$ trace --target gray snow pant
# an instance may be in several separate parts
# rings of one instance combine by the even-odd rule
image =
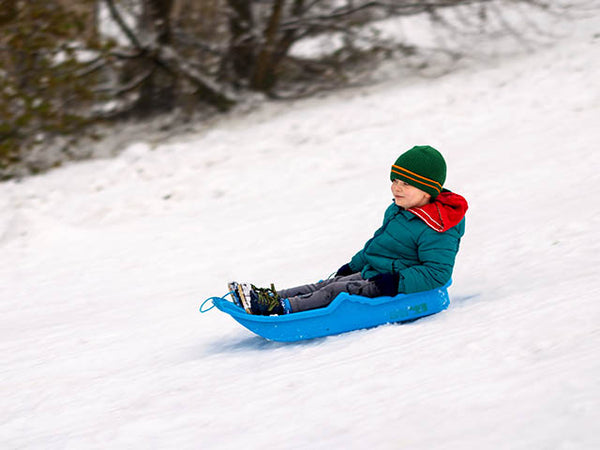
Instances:
[[[278,294],[283,298],[288,298],[293,312],[297,312],[328,306],[339,293],[344,292],[355,295],[359,295],[371,298],[381,296],[379,289],[373,282],[363,279],[360,273],[356,273],[348,276],[330,278],[314,284],[309,284],[279,291]]]

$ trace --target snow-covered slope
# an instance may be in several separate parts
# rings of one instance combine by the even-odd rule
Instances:
[[[467,70],[433,80],[406,80],[300,102],[268,105],[250,116],[225,119],[210,131],[157,146],[140,141],[115,159],[74,164],[41,176],[0,184],[0,448],[240,448],[515,449],[592,449],[600,446],[597,424],[600,419],[600,299],[599,178],[600,57],[597,19],[581,21],[572,37],[535,54]],[[196,310],[205,297],[225,293],[225,282],[234,279],[288,286],[325,277],[351,258],[378,225],[390,200],[388,168],[398,154],[416,144],[433,144],[446,155],[449,167],[447,186],[469,199],[467,230],[456,266],[448,311],[407,325],[393,325],[295,344],[272,343],[255,336],[216,311],[201,316]]]

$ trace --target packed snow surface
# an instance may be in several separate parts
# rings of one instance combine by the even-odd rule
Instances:
[[[0,184],[0,448],[84,449],[93,448],[223,449],[227,448],[526,449],[600,449],[600,208],[600,89],[600,21],[588,18],[560,41],[534,53],[470,66],[443,77],[403,79],[304,101],[268,104],[252,114],[227,117],[207,131],[155,145],[150,139],[131,145],[118,158],[73,164],[43,175]],[[454,273],[449,310],[406,325],[391,325],[293,344],[273,343],[257,337],[217,310],[201,315],[197,308],[205,298],[226,293],[226,282],[233,279],[283,287],[319,280],[347,262],[377,228],[390,201],[389,166],[401,152],[417,144],[431,144],[446,154],[449,170],[446,186],[468,198],[467,229]]]

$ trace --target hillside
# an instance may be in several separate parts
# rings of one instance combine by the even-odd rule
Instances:
[[[0,184],[0,328],[2,403],[0,414],[1,448],[149,448],[206,449],[248,448],[501,449],[592,449],[600,446],[596,425],[600,417],[600,291],[597,272],[600,266],[599,152],[600,72],[599,19],[582,20],[570,36],[538,52],[462,69],[440,78],[393,81],[304,101],[268,104],[252,115],[238,115],[218,122],[215,128],[155,146],[149,139],[130,146],[117,158],[72,164],[46,174]],[[446,186],[468,198],[467,230],[455,269],[449,310],[406,325],[392,325],[294,344],[272,343],[257,337],[216,311],[201,316],[197,310],[204,297],[223,294],[230,278],[284,287],[326,277],[351,257],[378,226],[389,201],[389,166],[399,154],[415,144],[430,144],[442,150],[450,166]]]

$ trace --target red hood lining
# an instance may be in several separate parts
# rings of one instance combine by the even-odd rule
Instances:
[[[460,195],[447,190],[440,193],[433,202],[421,207],[414,207],[407,210],[421,219],[431,228],[438,232],[443,232],[455,226],[462,221],[468,208],[468,204],[465,198]]]

